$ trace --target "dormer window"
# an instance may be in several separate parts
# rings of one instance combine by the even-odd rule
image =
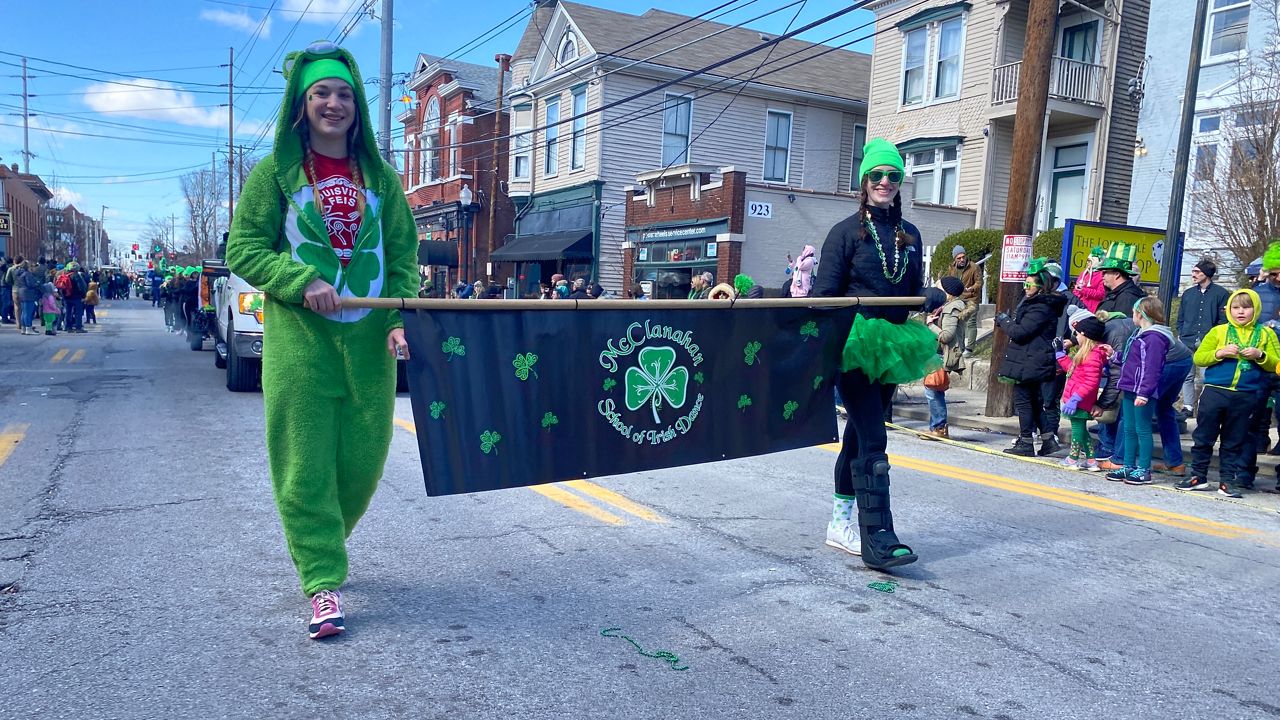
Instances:
[[[562,41],[558,54],[558,66],[564,66],[569,64],[577,59],[579,55],[575,35],[571,32],[567,32]]]

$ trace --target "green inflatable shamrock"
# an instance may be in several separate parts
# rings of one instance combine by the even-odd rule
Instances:
[[[446,404],[442,401],[433,401],[430,405],[430,411],[433,419],[439,419],[446,408]]]
[[[639,367],[629,367],[625,375],[626,405],[632,411],[638,410],[647,403],[651,405],[654,422],[661,423],[658,413],[664,399],[674,408],[682,407],[685,401],[689,374],[687,368],[675,366],[676,350],[670,347],[645,347],[638,355]]]
[[[481,450],[486,454],[492,453],[497,455],[497,444],[501,439],[501,435],[492,430],[486,430],[481,436]]]
[[[518,378],[523,381],[527,381],[531,370],[535,379],[539,378],[533,367],[539,357],[535,354],[530,352],[522,355],[518,353],[512,363],[516,368],[515,373]]]
[[[451,336],[442,344],[441,349],[449,356],[447,360],[451,362],[454,356],[462,357],[466,355],[466,347],[461,343],[460,338]]]

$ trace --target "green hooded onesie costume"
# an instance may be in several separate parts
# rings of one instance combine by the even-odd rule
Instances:
[[[303,306],[305,287],[319,277],[331,284],[342,298],[417,296],[416,228],[396,170],[379,158],[360,75],[352,55],[337,47],[324,55],[327,63],[345,62],[353,82],[359,135],[349,142],[359,163],[365,201],[349,264],[340,264],[305,170],[303,136],[292,128],[293,117],[312,78],[306,67],[320,58],[303,51],[286,56],[285,72],[288,84],[278,120],[273,151],[254,167],[240,195],[227,244],[227,266],[265,294],[262,379],[270,475],[286,541],[305,595],[339,588],[348,574],[345,541],[368,506],[383,471],[393,429],[396,366],[387,349],[388,333],[403,324],[398,310],[342,309],[323,315]]]

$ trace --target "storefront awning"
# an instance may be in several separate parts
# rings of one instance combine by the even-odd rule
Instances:
[[[425,240],[419,243],[418,256],[418,264],[424,266],[439,266],[458,267],[458,241]]]
[[[549,260],[592,260],[592,231],[573,231],[524,236],[518,237],[492,253],[492,260],[498,262],[515,262]]]

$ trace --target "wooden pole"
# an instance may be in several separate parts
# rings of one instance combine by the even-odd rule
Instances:
[[[1033,235],[1044,130],[1047,120],[1047,103],[1058,6],[1057,0],[1030,0],[1023,56],[1021,63],[1007,206],[1004,229],[1007,235]],[[998,380],[1000,363],[1008,342],[1008,336],[997,327],[994,333],[985,414],[994,417],[1012,416],[1012,387]],[[1011,312],[1023,294],[1021,284],[1000,283],[997,298],[997,312]]]
[[[495,56],[499,69],[494,122],[494,133],[490,161],[491,168],[488,204],[487,233],[487,261],[492,268],[492,261],[491,257],[495,249],[495,221],[499,182],[498,172],[500,165],[499,158],[500,142],[503,132],[502,116],[503,110],[504,81],[511,59],[511,55],[499,53]]]

